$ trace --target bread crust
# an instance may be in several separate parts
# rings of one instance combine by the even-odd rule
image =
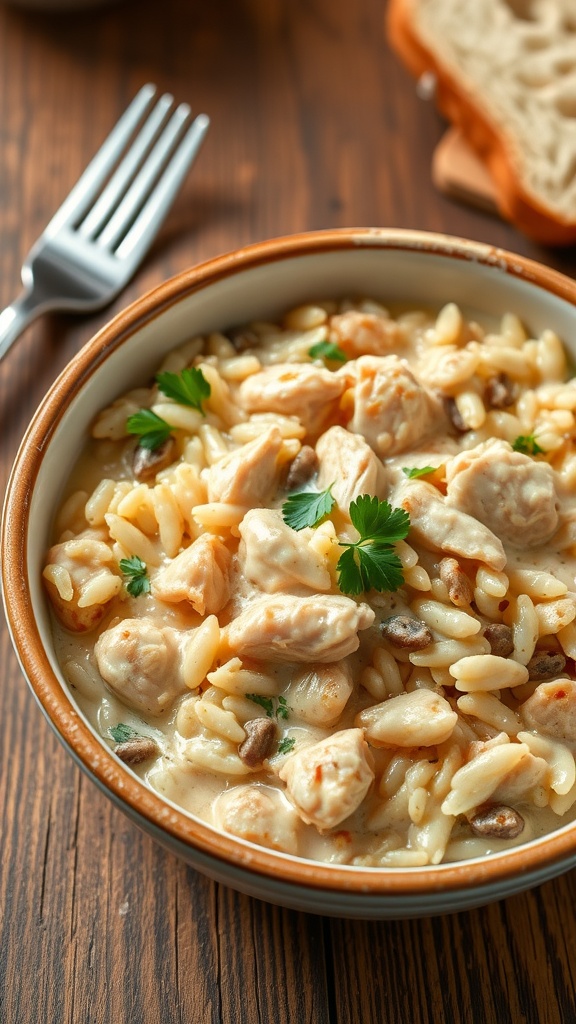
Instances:
[[[437,82],[435,100],[438,108],[449,121],[458,126],[467,140],[485,164],[495,184],[498,207],[503,216],[536,241],[553,246],[569,245],[576,242],[576,221],[561,218],[524,185],[519,175],[514,157],[513,144],[491,120],[488,113],[465,88],[462,83],[420,37],[412,14],[413,0],[389,0],[386,15],[386,29],[391,46],[416,78],[427,72],[433,72]]]

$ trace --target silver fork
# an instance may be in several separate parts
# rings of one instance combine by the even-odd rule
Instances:
[[[106,305],[123,289],[138,267],[159,229],[201,145],[209,125],[209,117],[200,113],[194,120],[189,105],[181,104],[173,111],[174,99],[167,93],[155,101],[157,88],[149,83],[140,90],[29,253],[22,267],[23,290],[13,303],[0,313],[0,360],[33,319],[50,310],[63,310],[81,313],[93,311]]]

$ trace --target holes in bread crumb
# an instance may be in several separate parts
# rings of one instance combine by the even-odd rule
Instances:
[[[574,180],[576,173],[576,154],[575,154],[565,168],[558,183],[561,189],[568,189]]]
[[[536,89],[545,87],[557,82],[559,78],[574,74],[576,70],[576,58],[572,56],[559,56],[551,60],[547,54],[547,59],[543,60],[541,56],[535,56],[531,58],[526,58],[521,67],[516,68],[516,78],[523,85]]]
[[[536,0],[503,0],[514,16],[520,20],[529,21],[539,21],[539,15],[540,3]]]
[[[572,56],[567,56],[565,57],[559,58],[554,61],[554,69],[557,74],[564,75],[570,74],[572,72],[576,71],[576,57]]]
[[[559,113],[566,118],[576,118],[576,90],[568,92],[560,93],[555,99],[555,105]]]
[[[535,32],[529,31],[522,33],[522,43],[525,50],[535,52],[548,49],[550,45],[550,37],[548,33],[542,32],[541,33],[537,28]]]
[[[542,88],[550,84],[554,80],[549,67],[545,67],[542,63],[536,64],[525,63],[523,67],[517,69],[516,74],[517,80],[523,85],[532,88]]]
[[[554,70],[559,75],[570,75],[571,72],[576,71],[576,54],[569,54],[569,53],[564,56],[554,59]]]

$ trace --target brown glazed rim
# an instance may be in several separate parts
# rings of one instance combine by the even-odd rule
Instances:
[[[115,317],[69,363],[49,391],[34,416],[22,442],[7,489],[2,530],[2,578],[11,582],[4,594],[7,616],[16,650],[33,691],[56,731],[90,775],[133,815],[137,814],[172,839],[218,860],[284,882],[343,893],[349,890],[369,896],[419,894],[489,885],[559,862],[576,852],[576,824],[521,847],[480,860],[420,868],[364,868],[313,863],[236,840],[172,807],[131,773],[94,734],[79,715],[50,665],[34,616],[27,573],[27,538],[32,490],[54,430],[81,387],[115,350],[139,329],[185,297],[217,281],[273,261],[358,248],[372,248],[425,253],[477,263],[529,282],[576,306],[576,285],[563,275],[523,257],[487,245],[437,234],[403,230],[353,228],[311,232],[254,244],[235,252],[224,254],[180,274],[140,298]]]

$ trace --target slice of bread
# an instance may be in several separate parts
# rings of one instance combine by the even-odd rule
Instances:
[[[436,101],[440,110],[461,132],[485,165],[494,184],[498,206],[503,215],[536,240],[553,245],[576,243],[576,0],[388,0],[387,25],[390,43],[416,77],[430,72],[437,78]]]

